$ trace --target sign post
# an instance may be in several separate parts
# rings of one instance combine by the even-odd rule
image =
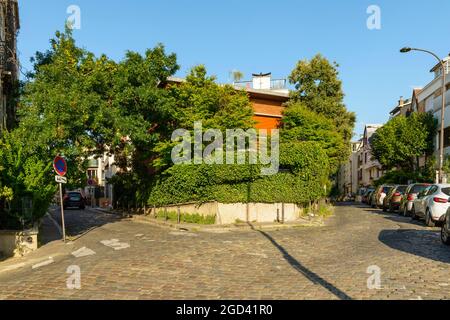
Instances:
[[[55,181],[59,184],[60,198],[61,220],[62,223],[63,241],[66,242],[65,221],[64,216],[64,214],[63,193],[62,188],[62,184],[68,183],[67,182],[67,178],[63,176],[65,176],[67,172],[67,164],[65,160],[65,159],[60,156],[56,156],[53,162],[53,165],[55,172],[59,175],[55,176]]]

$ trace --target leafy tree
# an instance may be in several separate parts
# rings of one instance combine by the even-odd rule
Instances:
[[[337,130],[342,136],[345,142],[349,142],[352,137],[355,120],[355,114],[347,111],[346,107],[343,101],[344,95],[342,88],[342,83],[339,77],[339,73],[337,69],[340,66],[336,63],[331,63],[325,58],[319,54],[309,60],[303,60],[299,61],[289,77],[289,81],[295,86],[295,90],[292,91],[289,104],[300,102],[304,104],[307,108],[332,120],[336,126]]]
[[[185,82],[172,86],[167,89],[171,103],[166,104],[161,112],[161,121],[155,130],[159,136],[159,141],[154,151],[158,154],[153,164],[160,168],[166,168],[171,165],[171,161],[170,157],[173,144],[171,140],[171,135],[174,130],[179,129],[193,130],[195,121],[201,121],[204,130],[211,129],[216,129],[220,130],[225,134],[226,129],[248,129],[253,127],[254,123],[252,118],[253,112],[248,96],[244,91],[238,91],[229,85],[217,85],[215,77],[207,76],[207,70],[202,64],[193,68],[187,77]]]
[[[29,151],[18,136],[14,132],[4,134],[0,141],[0,186],[4,185],[0,190],[0,229],[17,229],[29,227],[45,214],[49,204],[56,190],[56,185],[53,178],[51,161],[49,163],[48,158],[33,153]]]
[[[433,151],[433,140],[436,134],[437,122],[430,113],[414,113],[409,117],[399,116],[392,119],[374,134],[372,142],[372,149],[374,157],[378,160],[383,167],[388,170],[395,169],[403,169],[415,172],[418,168],[418,157],[425,155],[431,155]]]
[[[5,217],[6,200],[12,204],[24,198],[34,195],[34,181],[38,181],[39,188],[43,193],[43,198],[34,198],[34,218],[38,218],[44,214],[50,201],[47,191],[55,192],[51,163],[55,155],[60,154],[64,156],[68,163],[69,188],[84,186],[86,182],[86,170],[89,157],[95,157],[107,152],[116,155],[117,163],[125,172],[131,166],[136,175],[148,169],[147,156],[159,138],[152,130],[155,124],[161,122],[160,114],[166,103],[172,101],[167,92],[159,86],[178,69],[175,55],[167,55],[162,44],[146,51],[143,56],[133,52],[128,52],[124,60],[117,63],[102,55],[98,57],[84,49],[77,47],[69,29],[63,33],[57,32],[55,38],[50,41],[51,49],[44,53],[37,53],[34,62],[34,70],[30,75],[30,81],[25,84],[18,112],[21,125],[9,136],[4,136],[1,142],[4,146],[12,146],[3,148],[1,179],[3,204],[0,210],[0,216]],[[9,215],[9,219],[20,219]]]
[[[325,151],[329,158],[331,173],[337,169],[340,162],[345,161],[349,152],[344,152],[346,144],[342,136],[338,133],[332,120],[307,108],[301,101],[295,103],[290,103],[284,111],[284,116],[281,121],[281,139],[282,143],[287,143],[295,141],[302,142],[317,142],[320,147]]]

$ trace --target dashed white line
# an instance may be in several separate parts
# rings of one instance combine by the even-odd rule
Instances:
[[[125,249],[130,247],[131,246],[127,243],[120,243],[118,239],[113,239],[109,240],[104,240],[99,242],[106,246],[114,249],[115,250],[120,250]]]
[[[16,264],[4,267],[5,268],[0,269],[0,273],[14,270],[24,267],[27,264],[23,263],[20,263]]]
[[[265,259],[269,258],[268,257],[266,254],[262,253],[246,253],[249,255],[255,256],[259,256]]]
[[[184,232],[170,232],[171,235],[182,236],[196,237],[197,235],[192,233]]]
[[[72,253],[73,256],[77,258],[79,258],[87,256],[95,255],[97,253],[92,250],[88,248],[84,247],[82,248],[80,248],[80,249],[73,252]]]
[[[46,266],[50,264],[54,263],[54,261],[52,257],[49,257],[48,259],[36,264],[32,266],[32,269],[36,269],[41,267]]]

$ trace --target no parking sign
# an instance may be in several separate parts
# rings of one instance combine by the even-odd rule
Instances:
[[[67,164],[64,158],[60,156],[56,156],[53,162],[53,166],[56,173],[61,176],[65,176],[67,172]]]

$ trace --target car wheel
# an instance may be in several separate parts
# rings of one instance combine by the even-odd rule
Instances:
[[[391,213],[394,213],[394,210],[391,204],[389,204],[389,209],[387,210]]]
[[[428,208],[426,212],[425,222],[428,227],[435,227],[436,223],[432,220],[430,211]]]
[[[407,206],[404,206],[403,212],[403,216],[406,217],[408,216]]]
[[[385,212],[387,211],[387,209],[383,203],[382,207],[382,211]]]
[[[85,208],[86,207],[82,206],[78,208],[81,210],[85,210]]]
[[[447,223],[448,222],[444,222],[441,228],[441,241],[446,245],[450,245],[450,237],[448,228]]]
[[[418,220],[418,216],[417,216],[415,211],[415,207],[413,204],[411,212],[411,216],[412,220]]]

